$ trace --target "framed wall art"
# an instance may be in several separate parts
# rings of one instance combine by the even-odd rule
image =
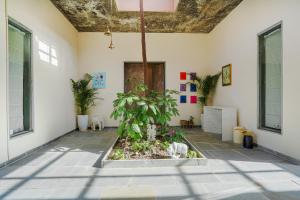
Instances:
[[[228,86],[232,84],[232,66],[233,65],[229,64],[222,67],[222,85],[224,86]]]
[[[106,73],[104,72],[97,72],[99,73],[95,73],[94,72],[92,81],[93,85],[93,88],[99,89],[103,89],[106,88]]]

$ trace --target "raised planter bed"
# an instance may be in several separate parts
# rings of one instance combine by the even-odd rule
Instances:
[[[101,162],[101,167],[104,168],[128,168],[149,167],[165,167],[186,166],[198,166],[205,165],[207,164],[207,160],[205,156],[200,152],[197,149],[191,142],[189,142],[187,138],[184,138],[185,141],[189,148],[197,153],[199,158],[188,158],[170,159],[172,158],[166,159],[150,159],[128,160],[110,160],[109,157],[113,149],[117,143],[119,138],[117,138],[112,145],[108,150],[104,156]]]

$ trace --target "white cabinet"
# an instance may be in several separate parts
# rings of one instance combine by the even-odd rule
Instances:
[[[222,134],[222,141],[232,141],[232,136],[233,128],[237,126],[237,109],[235,108],[230,107],[212,106],[204,106],[203,122],[202,124],[204,132],[214,133],[218,134]]]

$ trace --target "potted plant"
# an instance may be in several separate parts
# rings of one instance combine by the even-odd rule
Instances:
[[[96,89],[89,86],[90,83],[92,79],[92,75],[86,74],[83,79],[76,81],[72,80],[71,78],[73,92],[74,94],[76,107],[77,109],[77,116],[78,126],[80,131],[87,131],[88,125],[88,112],[91,107],[95,105],[96,96],[97,94]]]
[[[215,89],[217,85],[217,83],[221,74],[220,72],[214,75],[208,75],[200,77],[198,76],[195,77],[194,82],[196,84],[199,94],[199,100],[201,104],[201,113],[203,113],[203,107],[207,105],[207,101],[209,97],[213,92]]]

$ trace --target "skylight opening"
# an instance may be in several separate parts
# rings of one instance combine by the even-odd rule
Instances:
[[[147,12],[175,12],[178,4],[179,0],[144,0],[144,11]],[[121,12],[137,12],[140,10],[139,5],[139,0],[115,0],[117,7],[118,11]]]

